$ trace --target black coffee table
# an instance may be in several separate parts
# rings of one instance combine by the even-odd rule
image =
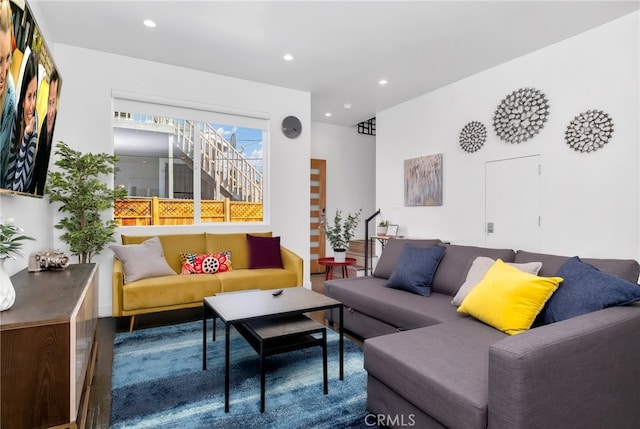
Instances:
[[[223,294],[203,298],[203,370],[206,370],[207,319],[212,317],[221,319],[225,324],[225,412],[229,411],[230,327],[234,326],[254,348],[260,343],[261,334],[256,335],[256,327],[269,328],[268,332],[262,339],[266,339],[270,346],[274,344],[287,344],[286,336],[289,336],[289,347],[300,347],[311,332],[325,332],[318,330],[318,326],[325,327],[319,324],[312,326],[307,322],[299,319],[300,315],[308,312],[335,308],[339,308],[339,379],[344,380],[344,357],[343,306],[341,302],[302,287],[284,288],[280,295],[273,296],[273,290],[265,290]],[[264,383],[261,385],[261,412],[264,408]],[[269,353],[277,349],[271,349],[265,354],[261,354],[261,359]],[[264,374],[261,369],[261,380]],[[326,355],[326,345],[323,349]],[[288,322],[285,318],[291,318]]]

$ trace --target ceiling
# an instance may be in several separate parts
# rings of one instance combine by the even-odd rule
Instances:
[[[639,9],[640,1],[291,1],[80,1],[28,0],[33,12],[49,44],[62,43],[305,91],[311,93],[311,120],[350,126],[375,116],[378,112],[502,63],[557,42]],[[144,19],[151,19],[157,24],[154,29],[143,26]],[[293,62],[282,60],[286,52],[294,56]],[[389,82],[383,86],[378,83],[382,78]]]

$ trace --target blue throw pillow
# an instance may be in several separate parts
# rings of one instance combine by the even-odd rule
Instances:
[[[421,247],[409,244],[405,244],[399,258],[394,270],[385,286],[396,289],[400,289],[423,296],[429,296],[431,292],[431,287],[434,274],[445,251],[445,247],[441,246],[427,247]]]
[[[576,256],[566,261],[555,274],[563,279],[558,288],[548,301],[540,314],[542,324],[546,324],[564,320],[591,312],[618,305],[625,305],[640,300],[640,285],[612,275],[602,272],[592,265],[585,263]]]

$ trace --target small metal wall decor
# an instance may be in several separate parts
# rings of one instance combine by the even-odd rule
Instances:
[[[472,121],[463,127],[460,133],[459,140],[460,146],[465,152],[472,153],[478,151],[482,147],[486,140],[487,136],[487,129],[483,123],[476,121]]]
[[[592,152],[597,150],[606,144],[609,140],[613,132],[613,122],[607,113],[599,110],[589,110],[579,114],[571,121],[566,130],[565,135],[565,139],[568,145],[575,150],[581,152]]]
[[[522,88],[513,92],[502,100],[495,111],[493,125],[498,136],[503,140],[509,143],[521,143],[531,138],[541,130],[546,122],[549,111],[549,104],[543,92],[533,88]]]

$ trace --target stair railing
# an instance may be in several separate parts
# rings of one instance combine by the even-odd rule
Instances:
[[[366,276],[368,275],[369,249],[369,237],[370,239],[369,230],[369,222],[373,219],[379,214],[380,214],[380,209],[379,209],[367,218],[365,220],[365,256],[364,275]]]
[[[219,194],[219,187],[223,188],[235,199],[243,201],[256,202],[262,202],[262,174],[246,158],[214,129],[209,123],[205,123],[203,129],[199,130],[201,139],[201,169],[207,174],[214,179],[217,189],[216,194]],[[184,121],[176,125],[177,147],[190,158],[193,159],[193,136],[197,129],[192,121]]]

